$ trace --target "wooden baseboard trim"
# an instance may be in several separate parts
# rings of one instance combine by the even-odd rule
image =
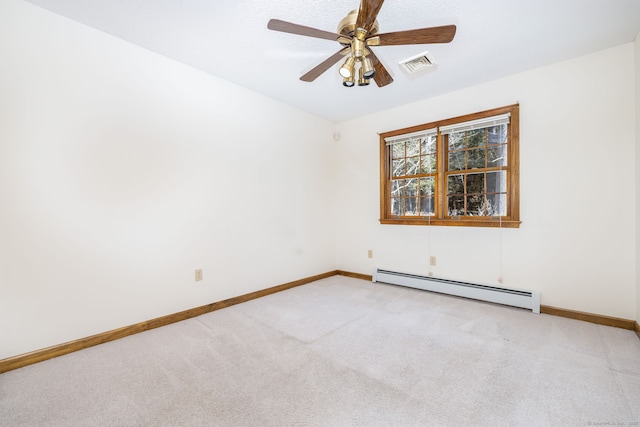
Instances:
[[[630,330],[634,330],[640,339],[640,323],[632,320],[577,311],[542,305],[540,309],[541,313],[579,320],[609,326]],[[372,276],[364,274],[350,272],[341,270],[336,270],[338,275],[357,278],[365,280],[372,281]]]
[[[343,276],[361,279],[369,281],[372,281],[373,279],[372,275],[369,275],[351,272],[341,270],[337,270],[337,274]]]
[[[289,289],[339,274],[341,274],[336,270],[276,286],[247,294],[172,314],[84,338],[0,360],[0,373],[6,372],[77,351],[149,330],[195,317],[224,308]]]
[[[77,351],[121,338],[202,315],[214,311],[306,284],[336,275],[338,275],[372,281],[372,276],[340,270],[335,270],[236,297],[202,306],[132,325],[31,352],[0,360],[0,374],[6,372]],[[540,313],[544,313],[609,326],[632,330],[640,337],[640,324],[631,320],[582,312],[542,305]]]
[[[630,330],[634,330],[634,324],[638,324],[633,320],[631,320],[608,316],[600,315],[578,311],[542,305],[540,309],[541,313],[549,314],[588,322]]]

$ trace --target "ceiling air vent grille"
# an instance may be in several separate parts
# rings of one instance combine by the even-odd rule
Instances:
[[[400,67],[406,71],[407,73],[412,74],[428,68],[432,67],[436,65],[430,54],[427,51],[418,55],[404,60],[399,62]]]

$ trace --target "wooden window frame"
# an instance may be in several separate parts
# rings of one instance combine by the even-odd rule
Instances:
[[[380,134],[380,224],[408,225],[490,227],[517,228],[521,225],[519,203],[519,104],[507,106],[465,115],[383,133]],[[440,127],[465,122],[501,115],[510,113],[507,135],[507,166],[501,168],[507,171],[507,210],[506,215],[498,217],[477,217],[471,216],[453,217],[447,216],[447,210],[445,177],[447,172],[446,156],[447,152],[444,142],[445,137],[440,131]],[[387,138],[426,130],[438,127],[436,159],[437,165],[436,181],[434,199],[434,215],[426,217],[396,216],[391,216],[390,173],[390,149],[385,140]]]

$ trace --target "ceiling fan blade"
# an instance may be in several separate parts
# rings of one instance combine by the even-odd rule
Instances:
[[[440,43],[448,43],[452,41],[456,33],[456,25],[448,25],[446,26],[442,26],[411,30],[388,33],[378,34],[375,36],[380,38],[379,46],[398,45],[423,44]]]
[[[292,23],[276,19],[271,19],[268,23],[267,28],[276,31],[277,31],[311,37],[336,41],[343,36],[338,34]]]
[[[356,28],[361,28],[365,29],[367,33],[370,31],[382,6],[384,0],[362,0],[359,8],[358,15],[356,21]]]
[[[307,82],[311,82],[313,81],[339,61],[350,48],[345,48],[347,49],[342,49],[324,61],[302,76],[301,75],[300,80]]]
[[[373,78],[378,87],[383,87],[393,82],[393,79],[386,69],[379,60],[372,50],[369,50],[371,60],[375,70],[375,73]]]

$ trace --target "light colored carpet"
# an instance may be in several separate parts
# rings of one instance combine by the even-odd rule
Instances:
[[[0,426],[410,426],[427,425],[637,425],[640,420],[640,341],[633,332],[512,308],[337,276],[0,375]]]

